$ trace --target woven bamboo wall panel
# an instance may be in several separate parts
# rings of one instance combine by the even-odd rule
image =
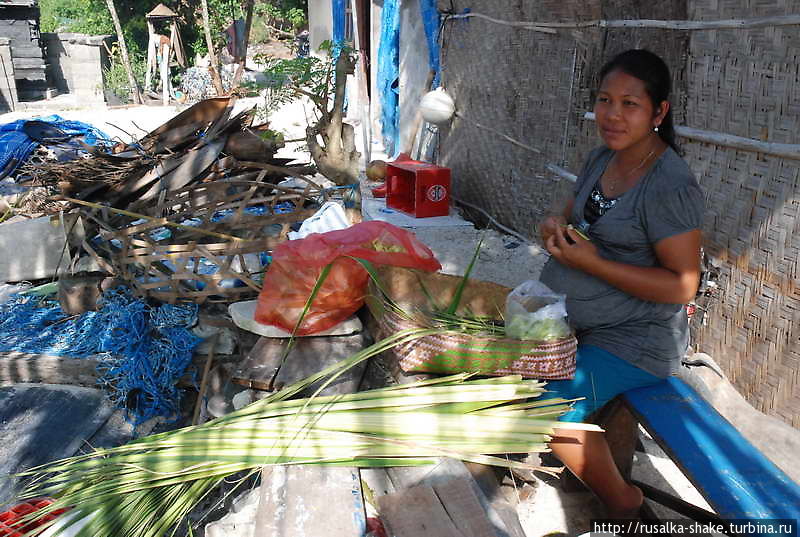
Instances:
[[[707,305],[710,309],[702,325],[694,327],[693,338],[697,347],[713,356],[742,394],[759,410],[777,416],[796,427],[800,427],[800,348],[798,344],[800,321],[800,272],[798,265],[800,249],[800,163],[707,144],[684,144],[688,158],[699,177],[707,196],[707,210],[705,241],[707,250],[721,265],[720,291]]]
[[[533,226],[556,201],[571,189],[566,181],[556,181],[545,170],[546,163],[567,164],[570,138],[564,134],[574,129],[578,112],[570,98],[570,89],[573,85],[573,66],[588,47],[578,45],[570,32],[554,35],[513,28],[477,18],[447,22],[444,28],[443,83],[455,100],[460,115],[442,135],[440,163],[452,168],[455,196],[465,201],[482,207],[501,222],[528,236],[534,236]],[[578,12],[585,19],[599,15],[599,2],[529,2],[505,0],[478,3],[461,0],[453,2],[456,13],[466,8],[495,18],[509,20],[569,20]],[[475,123],[480,124],[540,150],[540,155],[513,144]]]
[[[800,162],[711,144],[684,143],[689,161],[707,195],[707,215],[704,240],[709,254],[721,264],[720,292],[711,303],[702,325],[693,327],[693,338],[697,348],[712,355],[746,399],[760,410],[800,428],[800,268]],[[736,30],[697,31],[691,35],[686,65],[687,100],[686,105],[688,126],[777,143],[800,144],[800,26],[783,26]],[[690,2],[689,12],[693,21],[800,14],[800,0],[725,1],[703,0]]]

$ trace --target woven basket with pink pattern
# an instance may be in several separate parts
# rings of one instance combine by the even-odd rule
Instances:
[[[495,376],[518,374],[524,377],[548,380],[559,380],[572,379],[575,374],[577,341],[574,336],[547,342],[473,336],[469,334],[458,332],[448,332],[435,335],[425,336],[394,347],[393,351],[399,360],[400,368],[406,372],[422,372],[448,374],[471,372]],[[417,323],[388,311],[378,320],[385,336],[402,330],[422,327]]]

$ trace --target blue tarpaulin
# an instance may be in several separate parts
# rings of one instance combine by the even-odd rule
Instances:
[[[381,105],[382,136],[386,152],[392,156],[399,149],[395,146],[399,138],[399,68],[400,0],[385,0],[382,11],[380,44],[378,54],[378,75],[377,82]],[[438,43],[440,19],[435,0],[420,0],[420,13],[425,29],[430,69],[435,72],[433,87],[439,86],[440,70],[440,48]]]
[[[9,175],[20,165],[25,162],[31,153],[40,143],[30,138],[23,130],[24,126],[31,119],[26,119],[0,125],[0,178]],[[66,135],[73,136],[83,135],[86,143],[90,145],[96,145],[100,142],[110,140],[106,134],[88,124],[78,121],[66,120],[57,115],[51,115],[46,117],[32,118],[38,121],[49,123],[58,128]]]
[[[332,23],[333,27],[332,32],[333,44],[341,44],[345,39],[345,22],[346,12],[345,5],[347,0],[332,0]]]
[[[399,60],[400,0],[385,0],[382,8],[381,32],[377,63],[378,65],[377,82],[381,105],[381,118],[383,142],[387,153],[391,155],[395,153],[395,145],[399,136]]]
[[[435,72],[433,87],[439,86],[440,72],[440,50],[439,43],[440,17],[436,5],[436,0],[420,0],[420,8],[428,45],[429,59],[430,69]]]

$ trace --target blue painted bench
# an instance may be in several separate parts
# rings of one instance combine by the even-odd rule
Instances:
[[[800,519],[800,487],[747,440],[704,399],[682,380],[672,377],[654,386],[629,391],[619,396],[622,403],[694,485],[717,514],[694,506],[645,484],[638,483],[647,497],[695,520],[712,522],[736,520],[791,519],[795,520],[795,532]]]

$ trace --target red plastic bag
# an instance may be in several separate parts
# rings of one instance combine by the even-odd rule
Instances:
[[[348,318],[364,304],[369,275],[363,267],[349,256],[380,264],[435,271],[442,268],[433,253],[410,232],[382,221],[370,221],[354,225],[346,229],[310,235],[303,239],[281,243],[273,250],[272,261],[265,275],[255,314],[255,321],[275,326],[292,333],[323,268],[333,262],[332,268],[298,330],[297,335],[308,335],[328,329]]]

